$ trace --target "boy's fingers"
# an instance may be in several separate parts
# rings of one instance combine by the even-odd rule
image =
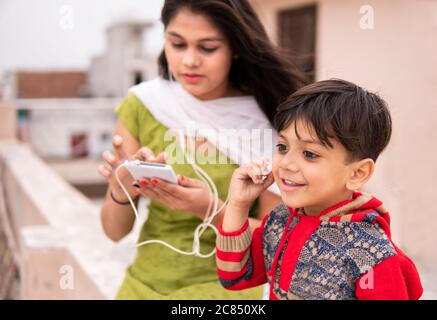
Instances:
[[[112,140],[112,144],[116,154],[119,159],[124,159],[128,156],[127,155],[123,148],[122,143],[123,145],[123,140],[121,136],[117,135],[115,135]]]
[[[261,184],[265,182],[265,180],[263,180],[262,167],[258,165],[254,165],[256,166],[253,166],[253,179],[254,183],[259,184]]]
[[[254,166],[250,166],[248,169],[248,174],[251,179],[256,183],[259,177],[259,172],[258,168]]]
[[[264,182],[264,186],[267,187],[268,187],[273,184],[274,180],[273,174],[271,172],[268,176],[267,174],[267,177]]]
[[[242,166],[238,169],[238,172],[239,176],[243,177],[247,177],[247,176],[251,177],[252,168],[250,164],[246,164]]]
[[[255,169],[253,170],[257,173],[255,174],[262,175],[263,164],[256,163],[253,168]]]

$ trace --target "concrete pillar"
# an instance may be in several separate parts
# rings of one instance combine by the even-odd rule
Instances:
[[[17,124],[16,113],[16,109],[14,104],[5,102],[0,102],[0,140],[5,139],[11,140],[16,140]]]

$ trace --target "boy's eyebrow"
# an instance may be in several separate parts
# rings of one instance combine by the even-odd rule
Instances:
[[[322,146],[326,148],[326,146],[324,144],[317,140],[300,139],[299,139],[301,141],[305,143],[312,144],[316,144]]]
[[[210,36],[212,37],[208,37],[198,40],[199,42],[212,41],[224,41],[224,39],[222,37],[218,36]],[[167,34],[177,37],[184,40],[184,37],[183,37],[177,33],[173,31],[168,31]]]
[[[309,144],[316,144],[321,146],[325,148],[327,147],[321,142],[317,140],[308,139],[304,139],[298,138],[299,141]],[[279,134],[278,136],[283,139],[286,140],[288,139],[282,134]]]
[[[285,136],[280,133],[279,133],[278,137],[283,138],[281,139],[287,140]]]

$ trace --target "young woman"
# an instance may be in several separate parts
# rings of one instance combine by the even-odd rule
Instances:
[[[188,126],[187,121],[194,121],[216,134],[220,129],[272,129],[271,123],[278,103],[305,82],[304,77],[286,60],[278,52],[269,41],[264,29],[250,4],[245,0],[166,0],[162,12],[162,21],[165,27],[165,47],[159,59],[160,78],[134,86],[116,110],[118,118],[113,144],[115,152],[105,152],[103,156],[106,164],[98,169],[108,180],[109,186],[101,212],[102,225],[107,236],[117,242],[131,231],[135,218],[126,196],[115,179],[115,170],[124,160],[133,158],[153,162],[162,162],[166,161],[164,152],[173,141],[168,141],[168,129],[180,129]],[[225,291],[216,276],[214,256],[204,259],[194,256],[180,254],[158,244],[139,246],[135,260],[128,269],[117,298],[122,299],[260,299],[262,294],[261,288],[240,292]],[[141,195],[150,199],[148,220],[142,227],[139,242],[154,239],[162,240],[181,250],[192,251],[194,231],[204,217],[210,203],[210,192],[204,183],[197,178],[192,166],[186,163],[177,163],[172,165],[179,176],[179,185],[174,185],[158,179],[143,179],[135,183],[125,170],[120,170],[120,178],[131,196],[136,199]],[[194,147],[200,148],[206,143],[232,161],[222,164],[207,163],[199,165],[211,178],[217,188],[221,201],[225,201],[231,176],[240,163],[233,153],[219,147],[219,140],[205,134],[199,146],[197,139]],[[255,226],[259,225],[264,214],[268,213],[280,200],[279,196],[266,190],[252,209],[251,223]],[[215,248],[215,233],[208,229],[200,239],[201,253],[207,253]],[[222,215],[218,215],[213,224],[218,224]],[[256,155],[255,151],[247,150],[249,155]]]

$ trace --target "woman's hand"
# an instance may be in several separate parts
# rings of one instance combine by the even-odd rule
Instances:
[[[98,168],[99,173],[106,178],[114,196],[121,201],[127,201],[127,197],[117,182],[115,175],[115,171],[124,161],[137,159],[139,160],[151,162],[165,162],[165,156],[162,152],[157,158],[150,149],[146,147],[141,148],[133,155],[128,155],[123,148],[123,139],[117,135],[112,139],[113,151],[105,151],[102,156],[105,163]],[[138,190],[132,186],[133,178],[123,166],[119,171],[119,178],[132,198],[136,198],[139,194]]]
[[[252,204],[261,194],[264,191],[274,182],[273,176],[272,172],[266,173],[266,178],[263,180],[263,170],[266,165],[264,161],[260,160],[247,164],[243,165],[235,171],[232,177],[229,192],[229,203],[237,207],[249,209]]]
[[[174,184],[157,178],[147,179],[142,179],[138,181],[140,185],[138,189],[141,194],[151,199],[167,206],[173,210],[193,212],[198,217],[203,220],[209,205],[212,195],[204,182],[196,179],[191,179],[184,176],[178,175],[178,184]],[[219,207],[223,204],[219,201]]]

